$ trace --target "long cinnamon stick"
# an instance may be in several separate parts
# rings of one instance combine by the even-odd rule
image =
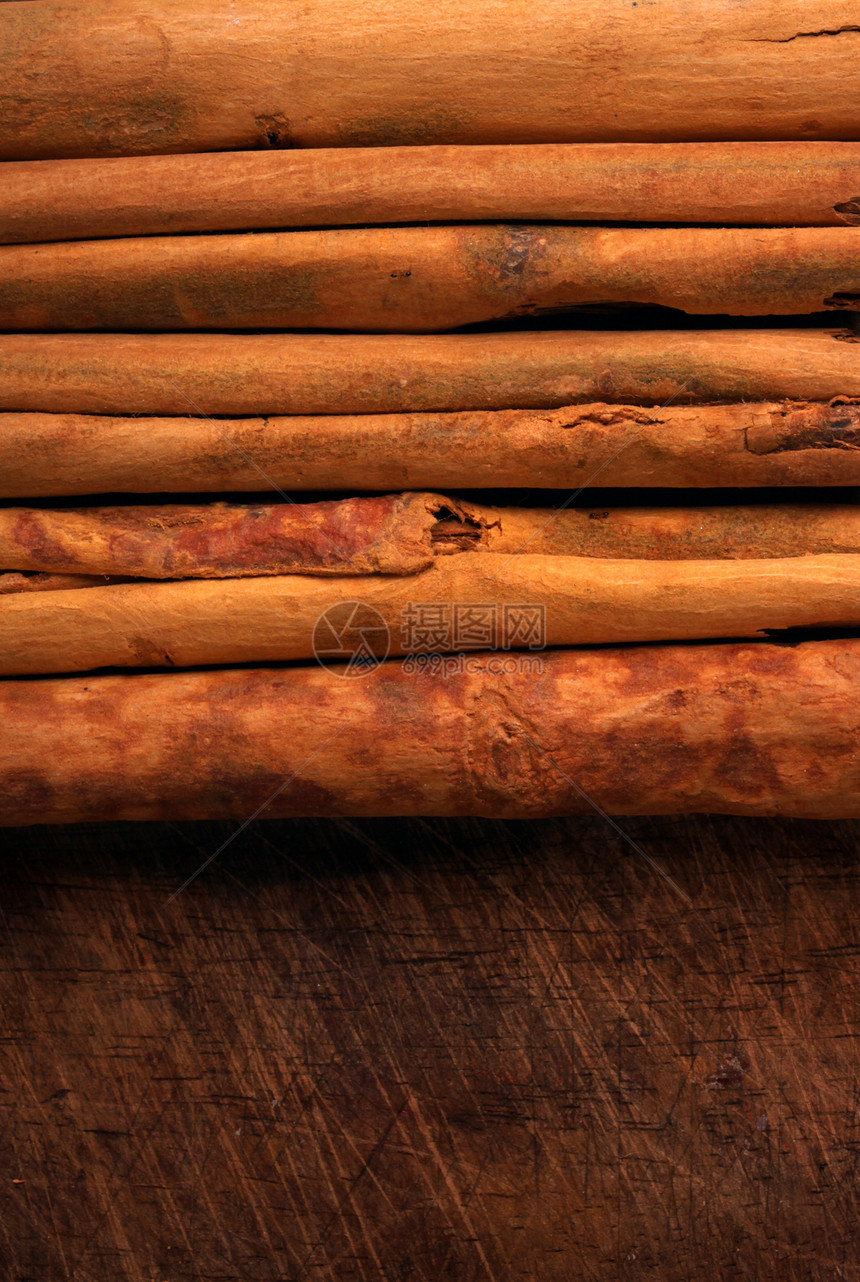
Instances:
[[[372,613],[383,652],[440,651],[513,645],[531,647],[749,636],[799,626],[860,626],[860,554],[827,554],[765,560],[656,561],[490,554],[442,558],[418,575],[322,578],[305,575],[217,580],[191,580],[84,588],[77,591],[21,593],[0,597],[0,675],[82,671],[107,666],[186,666],[309,659],[320,646],[317,626],[330,610],[336,633],[349,624],[356,603]],[[482,609],[478,622],[470,611]]]
[[[149,237],[0,247],[0,328],[8,330],[164,330],[244,328],[314,328],[385,332],[423,332],[456,328],[467,324],[606,303],[670,306],[692,314],[774,315],[860,309],[860,228],[606,228],[503,224],[326,230],[212,236]]]
[[[767,559],[826,553],[860,553],[860,506],[811,504],[597,510],[500,508],[422,492],[315,503],[267,505],[185,504],[58,510],[26,508],[0,508],[0,567],[68,579],[81,588],[97,585],[99,575],[159,579],[254,577],[265,575],[412,575],[430,567],[437,558],[463,554],[540,555],[654,560]]]
[[[46,334],[0,335],[0,409],[50,412],[221,415],[349,414],[435,410],[558,407],[580,401],[638,402],[659,405],[669,401],[799,399],[828,401],[837,396],[860,397],[860,347],[851,331],[817,329],[726,329],[707,331],[572,331],[451,335],[203,334],[126,335]]]
[[[855,86],[858,23],[852,6],[834,0],[754,0],[740,6],[727,0],[668,0],[658,5],[608,0],[599,6],[549,0],[538,8],[521,0],[465,8],[454,0],[363,0],[360,23],[348,0],[312,0],[298,7],[275,0],[251,0],[239,9],[228,0],[157,0],[142,11],[136,0],[89,0],[79,25],[67,22],[68,8],[57,0],[29,0],[0,6],[0,46],[5,50],[0,95],[0,158],[11,159],[250,148],[486,142],[504,143],[624,140],[857,138],[860,122]]]
[[[440,676],[387,662],[361,680],[314,667],[14,681],[0,683],[0,823],[5,825],[113,820],[197,819],[335,815],[485,815],[518,819],[589,812],[595,807],[615,815],[707,812],[828,819],[860,816],[860,641],[850,640],[774,646],[766,643],[647,647],[543,655],[541,676],[500,656],[473,656],[466,667]]]
[[[860,484],[860,404],[796,402],[647,407],[594,404],[548,409],[319,416],[263,419],[121,418],[72,414],[0,413],[0,498],[135,491],[139,493],[262,490],[274,485],[286,491],[363,489],[519,487],[576,488],[589,483],[620,487],[820,486]]]
[[[841,226],[860,223],[860,144],[853,142],[758,142],[747,143],[573,144],[475,147],[437,146],[206,153],[6,163],[0,193],[0,243],[39,242],[183,232],[445,221],[687,222],[695,224],[793,226]]]

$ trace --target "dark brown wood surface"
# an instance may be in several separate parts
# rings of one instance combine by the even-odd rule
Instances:
[[[420,1282],[442,1279],[858,1279],[858,905],[860,824],[701,818],[622,820],[621,833],[597,815],[593,819],[531,823],[424,821],[255,822],[177,895],[182,883],[236,831],[229,823],[25,829],[8,835],[0,876],[0,1275],[15,1282],[363,1279]]]

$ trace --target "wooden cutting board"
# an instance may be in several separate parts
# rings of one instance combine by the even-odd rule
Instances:
[[[858,1278],[858,824],[711,818],[622,820],[513,823],[467,820],[255,822],[178,894],[174,893],[235,831],[228,823],[27,829],[10,835],[0,869],[0,1257],[16,1282],[322,1279],[521,1279]]]

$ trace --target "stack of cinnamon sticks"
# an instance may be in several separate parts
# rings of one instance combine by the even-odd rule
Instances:
[[[54,0],[15,0],[0,7],[5,64],[0,125],[0,822],[11,824],[89,820],[351,814],[477,814],[526,817],[583,812],[860,816],[860,511],[852,495],[860,470],[860,107],[852,90],[860,37],[837,0],[644,3],[454,6],[312,0],[299,11],[280,0],[84,1],[71,32]]]

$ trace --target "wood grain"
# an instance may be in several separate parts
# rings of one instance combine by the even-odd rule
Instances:
[[[0,871],[0,1162],[0,1244],[9,1278],[46,1281],[303,1282],[333,1278],[460,1282],[527,1278],[687,1282],[691,1276],[815,1282],[857,1276],[857,1037],[859,824],[707,818],[622,820],[623,831],[691,897],[691,906],[617,832],[597,817],[523,824],[485,820],[260,822],[236,836],[233,823],[30,829],[9,835]],[[169,898],[225,841],[230,844],[178,898]]]

